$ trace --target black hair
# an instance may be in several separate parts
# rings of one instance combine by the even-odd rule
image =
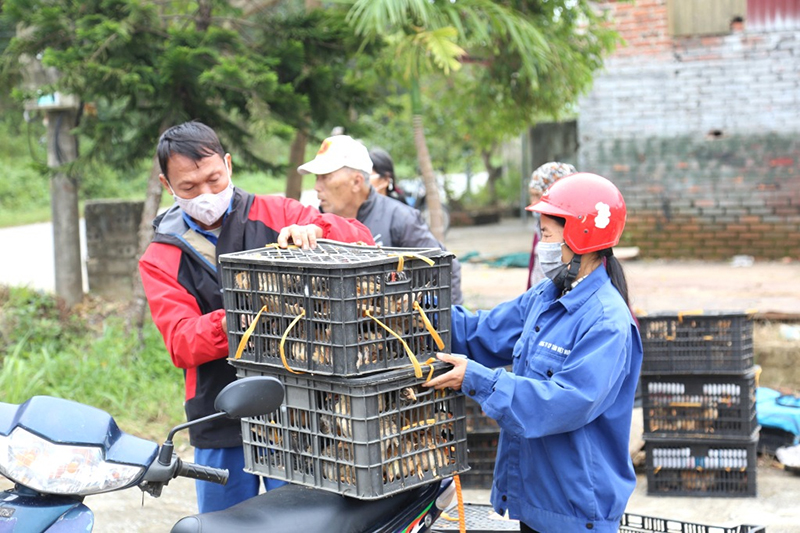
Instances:
[[[225,152],[217,135],[213,129],[199,121],[190,121],[169,128],[160,136],[157,147],[157,154],[162,174],[169,180],[167,169],[169,159],[175,154],[184,156],[196,162],[207,157],[217,154],[224,158]]]
[[[604,260],[607,271],[612,284],[618,291],[627,305],[630,307],[628,286],[624,270],[620,262],[613,254],[613,248],[606,248],[597,252]],[[566,224],[566,219],[558,216],[548,215],[558,223],[563,228]]]
[[[618,291],[627,305],[630,307],[629,294],[627,282],[623,267],[617,258],[613,254],[611,247],[598,252],[605,260],[606,268],[611,282]]]
[[[389,177],[393,184],[394,178],[394,168],[393,161],[389,153],[382,148],[376,147],[369,151],[369,155],[372,162],[374,171],[382,177]]]

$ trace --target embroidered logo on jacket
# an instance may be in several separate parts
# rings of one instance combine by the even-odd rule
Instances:
[[[540,341],[539,346],[550,350],[563,355],[569,355],[571,352],[571,350],[546,341]]]

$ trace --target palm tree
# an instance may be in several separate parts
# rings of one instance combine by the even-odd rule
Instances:
[[[538,71],[547,65],[549,53],[548,45],[541,33],[531,22],[531,18],[515,7],[526,2],[478,0],[441,1],[419,0],[355,0],[348,15],[355,32],[367,42],[383,38],[388,44],[387,50],[392,54],[391,63],[406,85],[411,102],[415,145],[420,169],[423,176],[431,218],[431,230],[438,240],[444,240],[441,203],[425,136],[424,115],[420,82],[423,75],[430,74],[448,75],[460,69],[463,63],[491,61],[491,54],[512,53],[520,59],[519,74],[522,79],[535,83]],[[506,50],[498,50],[492,45],[499,42],[505,43]]]

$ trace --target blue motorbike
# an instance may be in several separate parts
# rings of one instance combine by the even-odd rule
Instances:
[[[162,445],[123,433],[109,414],[99,409],[72,401],[38,395],[19,405],[0,403],[0,473],[15,483],[14,488],[0,493],[0,533],[59,533],[92,532],[95,516],[83,502],[86,496],[136,487],[157,498],[172,479],[180,476],[226,484],[229,471],[182,461],[174,452],[173,437],[177,431],[220,417],[240,418],[257,416],[275,411],[283,401],[284,389],[277,379],[266,376],[254,376],[237,380],[221,391],[215,402],[217,413],[173,428]],[[264,532],[296,530],[300,520],[304,533],[330,532],[332,528],[353,533],[427,533],[443,511],[451,505],[455,496],[455,487],[450,478],[378,500],[361,500],[296,485],[287,485],[252,498],[226,510],[184,517],[171,529],[174,533],[205,532]]]

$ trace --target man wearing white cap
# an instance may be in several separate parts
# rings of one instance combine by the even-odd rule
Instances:
[[[431,248],[436,247],[445,250],[444,246],[435,238],[417,210],[408,205],[377,193],[370,184],[370,176],[373,165],[367,149],[363,144],[347,135],[335,135],[324,140],[314,159],[298,167],[299,174],[316,174],[315,190],[320,202],[320,211],[336,214],[341,217],[357,219],[371,231],[376,244],[387,247]],[[463,304],[463,298],[460,287],[461,267],[457,260],[453,258],[452,277],[452,304]]]

